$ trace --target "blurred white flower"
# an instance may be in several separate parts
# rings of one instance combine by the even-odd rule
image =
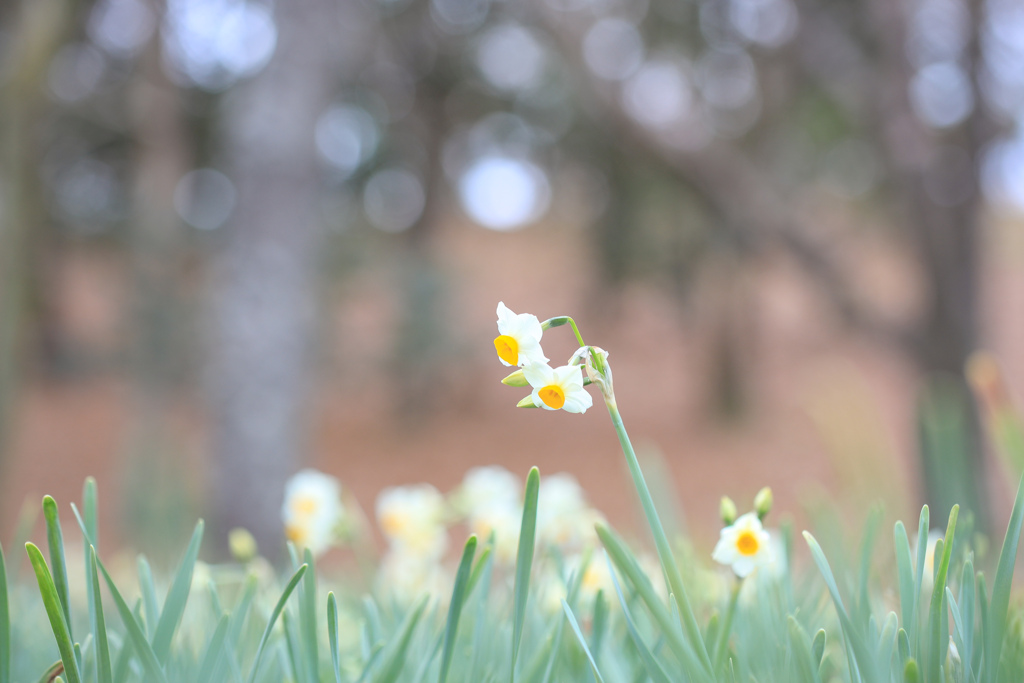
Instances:
[[[542,479],[539,490],[537,521],[537,536],[541,543],[578,549],[595,539],[594,523],[601,519],[600,514],[588,506],[585,500],[582,489],[574,477],[566,473],[558,473]]]
[[[388,488],[381,492],[376,503],[376,514],[380,528],[395,550],[411,557],[440,558],[447,548],[447,535],[444,523],[444,498],[436,488],[426,483],[414,485]]]
[[[481,542],[486,542],[492,533],[494,534],[495,550],[495,558],[500,564],[512,565],[516,561],[522,518],[522,505],[518,502],[499,501],[486,505],[482,505],[476,509],[469,519],[469,525],[471,532],[477,535]]]
[[[450,579],[437,559],[410,555],[400,548],[393,548],[384,558],[377,577],[378,585],[383,592],[405,605],[411,604],[425,594],[431,595],[442,604],[450,597],[451,588]]]
[[[340,498],[341,486],[336,478],[313,469],[304,469],[293,476],[286,484],[282,515],[287,538],[301,548],[307,548],[315,555],[320,554],[330,546],[336,538],[337,527],[342,518],[343,510]]]
[[[533,388],[532,399],[534,405],[549,410],[562,409],[571,413],[584,413],[593,405],[592,396],[584,389],[582,367],[567,365],[556,368],[552,368],[545,363],[527,364],[523,369],[525,377]]]
[[[522,482],[516,475],[501,466],[492,465],[469,469],[464,477],[462,483],[453,496],[454,505],[460,514],[469,516],[482,507],[497,504],[517,504],[521,503]]]
[[[499,302],[497,309],[497,323],[499,336],[495,338],[494,343],[499,358],[505,366],[523,366],[529,364],[545,363],[549,360],[543,354],[540,343],[543,332],[539,321],[534,314],[516,314],[503,304]]]
[[[770,534],[764,530],[760,520],[755,513],[751,512],[739,517],[733,524],[722,529],[719,540],[712,554],[712,558],[721,564],[730,565],[738,577],[746,577],[759,567],[769,564],[773,558]]]

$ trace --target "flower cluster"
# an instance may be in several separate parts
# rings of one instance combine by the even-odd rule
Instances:
[[[538,407],[548,410],[562,410],[573,413],[583,413],[594,404],[591,397],[585,389],[581,355],[575,354],[568,364],[556,367],[550,366],[540,344],[544,329],[568,322],[567,318],[549,320],[542,324],[534,314],[515,314],[500,301],[497,307],[497,324],[499,336],[495,337],[494,344],[499,360],[506,366],[522,368],[505,379],[504,383],[514,386],[531,386],[532,394],[518,404],[522,407]]]

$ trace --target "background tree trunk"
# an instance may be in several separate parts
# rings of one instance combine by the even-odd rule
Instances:
[[[314,124],[332,96],[335,68],[329,47],[338,33],[330,0],[295,0],[279,7],[277,51],[268,66],[254,79],[237,87],[224,102],[228,173],[237,186],[238,204],[226,227],[215,260],[212,309],[214,333],[208,375],[213,441],[213,513],[215,535],[222,544],[227,531],[239,525],[253,532],[266,556],[275,557],[281,546],[280,508],[284,481],[304,458],[305,411],[310,387],[310,354],[315,322],[317,258],[323,236],[318,210],[318,172],[314,138]]]

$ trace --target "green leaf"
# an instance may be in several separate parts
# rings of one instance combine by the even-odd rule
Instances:
[[[945,596],[947,574],[952,553],[955,528],[958,516],[959,506],[955,504],[951,509],[943,544],[942,556],[938,564],[930,605],[929,618],[929,662],[925,672],[926,679],[934,683],[943,683],[940,671],[941,655],[947,642],[943,637],[942,618],[947,612],[943,607],[943,600]]]
[[[160,610],[155,588],[155,584],[151,567],[145,555],[140,554],[137,558],[137,571],[139,579],[139,584],[145,618],[145,625],[148,636],[151,640],[155,634],[160,615]]]
[[[7,576],[2,544],[0,544],[0,683],[11,683],[11,635]]]
[[[684,639],[679,626],[663,603],[649,580],[623,542],[604,523],[598,523],[594,527],[616,569],[627,579],[647,607],[649,612],[660,628],[674,654],[687,670],[691,677],[707,676],[703,671],[702,663]]]
[[[859,587],[855,612],[855,620],[858,625],[864,625],[870,616],[870,607],[868,590],[871,564],[871,558],[874,541],[882,516],[882,507],[876,505],[872,507],[867,519],[861,551],[859,574]]]
[[[920,595],[927,552],[927,541],[930,528],[930,514],[928,505],[924,505],[920,513],[916,553],[916,574],[913,617],[911,621],[907,626],[909,635],[914,648],[914,654],[920,657],[920,635],[919,631],[920,613]]]
[[[308,566],[303,564],[295,572],[283,591],[272,612],[264,631],[256,651],[248,679],[248,683],[254,683],[265,648],[275,624],[293,591],[299,583]]]
[[[91,588],[91,594],[97,597],[92,612],[92,629],[95,640],[97,681],[101,683],[113,683],[113,674],[112,670],[102,602],[99,598],[100,592],[95,546],[89,545],[89,575],[92,583]]]
[[[869,652],[862,635],[850,618],[844,606],[831,568],[819,544],[809,532],[804,531],[803,535],[811,551],[813,559],[824,579],[839,618],[842,631],[852,651],[858,667],[864,680],[869,682],[878,680],[876,669],[876,662]]]
[[[127,631],[135,652],[138,656],[148,677],[162,683],[167,683],[167,679],[142,628],[125,601],[102,562],[97,557],[97,564],[117,608],[118,612]]]
[[[65,613],[62,608],[59,596],[47,565],[39,549],[33,543],[26,543],[26,549],[30,562],[36,575],[40,592],[60,654],[62,663],[69,683],[81,683],[81,678],[74,652],[74,646],[67,626]]]
[[[621,589],[621,587],[610,560],[606,553],[606,558],[614,587],[622,610],[631,639],[640,655],[647,674],[654,683],[670,683],[670,679],[642,638],[636,626]]]
[[[195,528],[187,550],[165,599],[152,641],[153,651],[161,665],[165,664],[169,655],[171,643],[183,615],[191,588],[193,572],[202,540],[204,527],[204,522],[200,519]]]
[[[338,636],[338,612],[336,599],[333,592],[328,592],[327,607],[328,631],[329,643],[334,674],[336,683],[342,683],[340,664]]]
[[[306,658],[306,670],[311,682],[319,682],[319,655],[317,637],[317,619],[316,608],[317,582],[314,560],[311,550],[305,548],[303,558],[309,568],[304,576],[299,588],[299,627],[302,639],[305,646],[304,654]]]
[[[897,521],[894,527],[894,541],[900,597],[901,617],[904,627],[908,627],[914,617],[913,613],[915,594],[918,590],[914,580],[914,570],[911,557],[911,551],[909,541],[905,527],[902,521]]]
[[[83,506],[90,537],[94,539],[93,545],[87,542],[83,543],[85,576],[86,581],[87,601],[90,625],[96,623],[96,604],[99,593],[98,586],[90,559],[93,548],[98,537],[98,500],[96,481],[91,477],[87,477],[83,486]]]
[[[964,667],[966,677],[969,681],[974,675],[974,663],[975,601],[975,579],[973,562],[969,557],[964,564],[961,572],[960,587],[960,621],[964,626],[964,631],[962,635],[962,645],[960,653]]]
[[[795,664],[801,680],[805,683],[821,683],[819,671],[820,662],[813,651],[813,647],[808,647],[808,635],[792,615],[788,615],[787,620],[790,648],[794,655]],[[812,645],[817,645],[817,635]]]
[[[57,502],[49,495],[43,497],[42,505],[47,528],[47,538],[51,564],[53,571],[53,581],[64,615],[68,630],[69,638],[72,637],[71,619],[67,572],[63,538],[61,530]]]
[[[377,683],[394,683],[398,678],[404,665],[408,649],[415,629],[426,607],[427,601],[425,596],[419,602],[417,606],[406,615],[398,634],[389,645],[387,655],[385,659],[386,665],[377,679]]]
[[[223,650],[230,620],[228,614],[224,613],[220,618],[217,626],[209,642],[203,655],[196,680],[196,683],[209,683]]]
[[[439,683],[445,683],[453,655],[459,621],[464,601],[467,591],[470,574],[477,544],[477,539],[476,535],[471,535],[465,545],[461,561],[456,575],[451,602],[449,608],[445,631],[443,652],[439,677]]]
[[[578,641],[588,660],[595,677],[599,683],[604,683],[604,680],[599,670],[591,652],[568,603],[563,599],[561,602],[563,610]]]
[[[984,679],[986,683],[995,683],[1006,627],[1012,581],[1022,523],[1024,519],[1024,476],[1019,483],[1007,530],[999,556],[991,597],[988,604],[988,634],[985,639],[985,674]]]
[[[514,682],[517,661],[525,618],[533,556],[535,548],[535,537],[538,499],[540,475],[537,467],[533,467],[528,474],[524,498],[524,507],[516,563],[514,591],[514,614],[512,638],[512,654],[510,680]]]
[[[820,668],[824,655],[825,648],[827,641],[827,634],[824,628],[817,630],[812,643],[812,652],[816,670]]]

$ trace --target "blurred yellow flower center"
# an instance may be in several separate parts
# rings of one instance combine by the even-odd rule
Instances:
[[[397,512],[388,512],[383,514],[380,521],[382,528],[387,535],[392,536],[397,536],[401,534],[407,526],[407,517]]]
[[[513,366],[518,365],[519,351],[519,345],[515,338],[508,335],[502,335],[495,338],[494,343],[498,357]]]
[[[318,507],[317,500],[311,496],[305,495],[299,495],[293,500],[291,504],[293,511],[301,515],[310,515],[314,513]]]
[[[736,541],[736,548],[742,555],[749,556],[755,555],[758,551],[759,547],[759,542],[755,534],[750,531],[743,531],[738,537]]]
[[[286,526],[285,534],[289,541],[301,546],[305,545],[305,541],[307,536],[307,529],[306,527],[294,524],[290,524]]]
[[[563,389],[557,385],[549,385],[539,389],[538,394],[542,401],[548,406],[554,409],[561,409],[565,402],[565,394]]]

